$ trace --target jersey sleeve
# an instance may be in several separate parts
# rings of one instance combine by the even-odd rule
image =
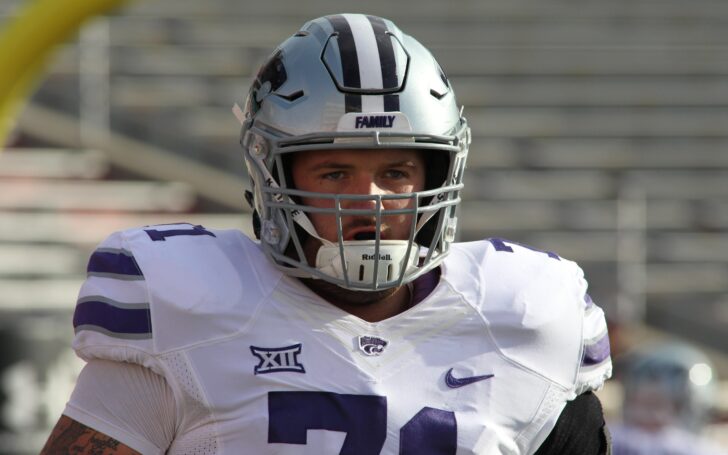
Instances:
[[[181,224],[149,226],[114,233],[96,248],[89,260],[86,280],[81,288],[74,316],[75,337],[73,346],[79,356],[86,360],[97,358],[135,363],[150,368],[158,374],[164,374],[160,359],[164,354],[230,336],[244,329],[250,323],[252,315],[275,283],[274,278],[261,279],[255,254],[261,254],[240,232],[232,230],[209,230],[203,227]]]
[[[458,289],[478,304],[488,324],[493,341],[503,355],[528,369],[535,371],[557,384],[566,392],[568,399],[572,399],[586,391],[598,389],[611,374],[611,363],[606,321],[603,312],[588,295],[588,283],[579,264],[550,252],[540,251],[502,239],[490,239],[483,242],[474,242],[460,246],[470,257],[464,264],[472,264],[473,271],[459,269],[454,278]]]
[[[582,353],[575,387],[577,395],[589,390],[599,390],[606,379],[610,378],[612,371],[612,365],[610,353],[610,343],[605,315],[602,309],[594,303],[588,293],[584,293],[584,309],[582,339]]]
[[[164,378],[139,365],[97,359],[88,363],[80,374],[74,391],[64,411],[65,415],[83,424],[119,441],[143,454],[164,454],[174,438],[176,424],[175,399],[171,389]]]
[[[118,232],[111,235],[100,244],[91,255],[87,267],[87,277],[80,290],[73,318],[74,334],[73,347],[79,357],[87,361],[94,359],[103,359],[128,362],[142,365],[162,374],[153,356],[154,348],[152,341],[154,328],[152,323],[149,294],[146,278],[125,238],[125,232]]]

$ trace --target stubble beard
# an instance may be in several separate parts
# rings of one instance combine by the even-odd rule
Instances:
[[[335,305],[364,307],[375,304],[389,297],[395,293],[398,288],[391,288],[374,291],[360,291],[347,289],[333,283],[328,282],[321,279],[303,278],[300,280],[310,289],[322,298]]]

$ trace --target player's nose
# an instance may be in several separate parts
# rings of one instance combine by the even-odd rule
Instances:
[[[377,205],[377,196],[383,195],[387,193],[384,189],[380,187],[372,176],[365,174],[361,175],[357,175],[351,182],[347,192],[350,194],[361,196],[372,196],[365,198],[357,199],[349,201],[348,208],[375,209]]]

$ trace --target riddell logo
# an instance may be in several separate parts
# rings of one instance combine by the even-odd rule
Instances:
[[[392,128],[395,117],[394,115],[372,115],[370,116],[356,116],[355,121],[355,129],[368,128]]]
[[[377,256],[373,254],[372,255],[366,254],[362,254],[362,260],[373,260],[377,259]],[[379,260],[383,260],[390,261],[392,260],[390,254],[380,254],[378,257]]]

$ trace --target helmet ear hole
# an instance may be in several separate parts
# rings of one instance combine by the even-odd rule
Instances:
[[[415,238],[415,242],[419,245],[429,248],[435,234],[439,216],[435,216],[426,222],[424,226],[420,229]]]
[[[450,166],[450,158],[448,153],[442,152],[423,152],[426,172],[425,179],[425,189],[429,190],[441,187],[445,185]],[[425,247],[429,247],[436,233],[440,216],[432,216],[421,228],[415,238],[416,243]],[[427,197],[420,200],[420,206],[425,206],[430,204],[432,197]]]
[[[447,152],[423,152],[426,167],[425,184],[425,189],[428,190],[440,187],[444,185],[449,171],[451,158]]]
[[[292,168],[294,164],[295,153],[288,153],[286,154],[281,154],[280,160],[282,171],[282,179],[279,179],[279,170],[276,166],[274,169],[273,177],[283,186],[292,189],[296,189],[295,185]],[[297,203],[300,203],[297,197],[293,196],[289,196]]]
[[[261,240],[261,222],[260,217],[257,211],[258,210],[253,210],[252,218],[253,230],[255,236],[257,240]]]

